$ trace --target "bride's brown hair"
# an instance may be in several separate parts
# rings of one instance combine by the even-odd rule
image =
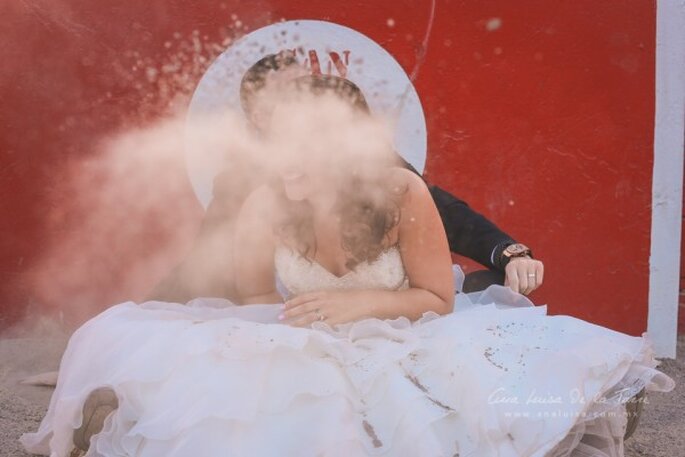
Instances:
[[[392,165],[397,165],[388,158],[387,162],[374,165],[379,168],[377,172],[360,174],[347,170],[343,174],[341,183],[338,187],[334,212],[338,216],[343,249],[350,255],[346,265],[351,271],[361,262],[375,260],[387,247],[391,230],[399,223],[400,217],[399,199],[406,189],[393,183],[388,174]],[[309,201],[291,201],[286,195],[282,180],[273,178],[272,183],[284,211],[280,220],[276,225],[276,234],[286,244],[291,246],[305,258],[314,257],[316,250],[316,240],[313,225],[313,209]],[[294,83],[297,90],[306,90],[316,95],[333,94],[348,103],[361,115],[370,115],[370,109],[359,87],[347,79],[326,75],[298,77]]]

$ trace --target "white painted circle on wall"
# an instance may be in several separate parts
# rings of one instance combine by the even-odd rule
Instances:
[[[355,83],[362,90],[373,113],[389,116],[394,120],[394,140],[396,150],[420,172],[424,171],[427,144],[426,125],[423,110],[418,96],[407,74],[393,57],[372,39],[350,28],[326,21],[310,20],[295,20],[276,23],[251,32],[234,43],[219,56],[202,77],[192,97],[188,115],[188,124],[208,114],[221,112],[226,109],[240,110],[239,88],[242,76],[256,62],[266,55],[274,54],[286,49],[297,50],[298,61],[311,69],[312,63],[311,56],[315,56],[322,73],[343,76]],[[193,188],[200,202],[206,207],[212,197],[212,186],[214,177],[222,168],[222,157],[218,154],[206,151],[202,143],[194,141],[191,136],[186,136],[186,165]]]

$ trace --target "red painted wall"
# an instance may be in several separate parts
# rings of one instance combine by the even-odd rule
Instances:
[[[538,303],[548,303],[550,314],[569,314],[637,336],[646,329],[654,108],[655,10],[654,1],[459,1],[439,0],[427,49],[421,47],[430,11],[430,1],[353,1],[333,6],[328,0],[237,1],[211,2],[170,0],[130,1],[46,0],[2,3],[0,89],[0,193],[0,299],[2,326],[17,320],[27,310],[61,310],[67,318],[82,320],[115,302],[140,299],[167,267],[159,263],[147,268],[139,281],[129,281],[127,273],[153,254],[165,249],[168,262],[181,257],[202,214],[189,186],[180,153],[170,165],[182,187],[175,190],[173,211],[158,211],[143,229],[128,234],[124,243],[110,244],[114,232],[94,233],[84,221],[94,208],[74,204],[65,169],[94,153],[103,136],[152,121],[169,110],[169,103],[183,107],[207,64],[221,51],[224,39],[284,19],[323,19],[351,27],[378,41],[411,73],[425,51],[425,57],[415,84],[424,106],[429,130],[427,177],[463,198],[519,240],[530,245],[546,266],[545,286],[531,297]],[[36,267],[63,237],[83,237],[92,248],[52,263],[49,269]],[[181,70],[151,78],[142,68],[169,68],[174,65]],[[106,204],[123,209],[134,196],[122,195]],[[194,222],[177,235],[168,225],[181,220]],[[64,280],[64,271],[81,271],[77,279]],[[500,18],[501,27],[488,31],[491,18]],[[98,176],[79,176],[98,187]],[[130,221],[113,219],[114,228],[126,226]],[[199,53],[209,60],[192,58]]]

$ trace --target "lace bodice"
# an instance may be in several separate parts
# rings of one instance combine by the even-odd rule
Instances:
[[[275,253],[275,266],[277,275],[283,287],[288,290],[282,291],[283,295],[292,296],[319,290],[342,289],[379,289],[396,290],[409,288],[409,284],[398,246],[393,246],[382,252],[376,260],[369,262],[363,262],[358,264],[355,269],[341,276],[337,276],[325,268],[316,261],[304,258],[297,252],[285,246],[277,246]]]

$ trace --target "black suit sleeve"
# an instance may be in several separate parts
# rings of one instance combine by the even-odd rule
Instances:
[[[491,261],[491,256],[495,248],[501,245],[515,243],[515,240],[482,215],[471,208],[467,203],[435,185],[427,184],[439,212],[446,232],[451,252],[473,259],[485,267],[496,270],[503,270]],[[417,170],[410,164],[401,158],[404,166],[420,176]]]
[[[470,258],[491,269],[502,270],[490,261],[494,248],[501,244],[507,244],[516,242],[511,237],[502,231],[493,223],[482,215],[471,208],[463,201],[435,185],[428,185],[429,189],[439,211],[447,236],[451,251]]]

